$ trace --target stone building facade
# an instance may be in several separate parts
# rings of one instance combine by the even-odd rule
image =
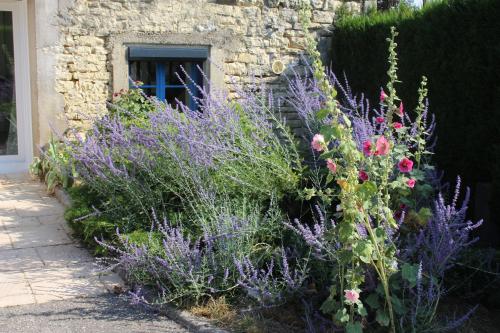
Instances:
[[[193,48],[206,47],[209,60],[203,67],[214,86],[230,88],[229,82],[245,84],[255,75],[279,88],[280,84],[279,74],[273,72],[272,65],[277,62],[283,64],[285,71],[300,62],[304,39],[298,13],[302,0],[35,0],[0,0],[0,12],[4,3],[17,3],[20,17],[25,15],[27,23],[30,84],[31,99],[29,112],[31,137],[34,147],[45,144],[51,135],[51,127],[60,130],[68,126],[85,126],[87,116],[103,114],[106,110],[106,103],[111,99],[113,92],[129,87],[129,60],[127,56],[128,48],[132,45]],[[347,2],[339,0],[308,0],[313,8],[311,29],[318,35],[320,48],[327,51],[332,35],[332,25],[336,9],[343,4],[355,11],[361,6],[357,1]],[[295,121],[290,114],[290,122]]]

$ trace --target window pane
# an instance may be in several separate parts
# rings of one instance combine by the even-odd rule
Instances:
[[[167,84],[172,85],[183,85],[182,81],[186,82],[186,79],[184,71],[185,71],[188,72],[187,64],[189,64],[186,62],[172,61],[170,64],[170,74],[168,79]],[[184,70],[183,72],[182,67]]]
[[[130,76],[132,80],[136,81],[140,81],[147,85],[156,85],[156,63],[148,61],[130,61]]]
[[[187,92],[185,88],[167,88],[166,91],[166,101],[173,107],[177,107],[178,104],[177,100],[178,101],[183,104],[187,105]]]
[[[143,91],[145,95],[150,96],[156,96],[156,88],[142,88]]]
[[[15,73],[14,60],[13,37],[13,29],[12,12],[0,11],[0,155],[17,155],[18,151],[17,140],[16,111],[15,88]]]

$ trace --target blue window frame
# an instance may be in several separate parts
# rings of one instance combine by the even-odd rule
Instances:
[[[203,87],[203,77],[199,69],[204,67],[204,64],[208,56],[208,48],[185,48],[153,46],[129,46],[128,52],[129,68],[129,75],[133,81],[140,81],[144,83],[141,87],[147,95],[155,96],[159,99],[167,102],[175,108],[179,102],[186,105],[192,110],[198,110],[197,98],[200,98],[200,92],[196,85]]]

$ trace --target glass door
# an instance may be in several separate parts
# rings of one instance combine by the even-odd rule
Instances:
[[[29,71],[27,13],[26,0],[17,1],[11,0],[0,0],[0,173],[17,172],[26,172],[33,156],[31,124],[31,92],[29,78]]]
[[[18,145],[15,88],[15,69],[14,46],[13,23],[13,13],[10,11],[0,11],[0,155],[18,155]]]

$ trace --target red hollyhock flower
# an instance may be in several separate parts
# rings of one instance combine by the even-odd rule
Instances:
[[[403,103],[401,100],[397,114],[401,117],[403,117],[404,113],[404,108]]]
[[[372,155],[372,150],[371,152],[372,147],[372,143],[368,140],[363,143],[363,151],[366,157]]]
[[[379,156],[377,155],[383,156],[388,154],[390,149],[390,144],[388,140],[383,136],[380,136],[377,141],[376,144],[376,148],[375,155]]]
[[[330,171],[332,173],[336,173],[337,169],[337,166],[335,162],[331,159],[327,159],[326,161],[327,167]]]
[[[414,179],[408,179],[406,183],[409,188],[414,188],[415,184],[416,184],[416,180]]]
[[[380,102],[383,103],[388,96],[384,91],[385,90],[381,90],[380,97]]]
[[[369,176],[368,175],[365,171],[361,170],[359,172],[359,179],[364,182],[368,180],[369,180]]]
[[[399,161],[398,166],[400,172],[407,173],[412,171],[413,167],[413,161],[405,157]]]

